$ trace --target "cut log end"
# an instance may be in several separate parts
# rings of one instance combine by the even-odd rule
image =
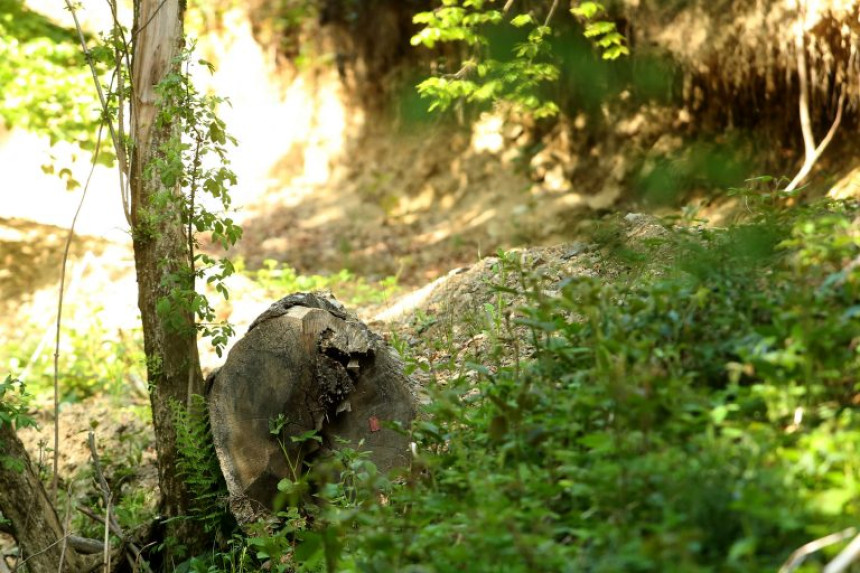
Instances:
[[[336,300],[318,294],[298,293],[275,303],[254,322],[245,337],[233,347],[223,367],[210,378],[208,397],[214,445],[232,498],[236,501],[235,517],[243,524],[260,518],[262,508],[271,510],[277,494],[277,483],[284,478],[296,478],[291,473],[319,454],[343,447],[359,448],[359,443],[382,472],[408,463],[408,437],[390,428],[390,422],[407,428],[415,415],[415,403],[400,361],[379,337],[360,321],[351,318]],[[291,438],[314,431],[320,439],[294,442]]]

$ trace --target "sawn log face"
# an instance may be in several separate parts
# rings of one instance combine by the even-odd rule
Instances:
[[[312,295],[302,294],[282,299],[259,317],[244,338],[235,345],[223,366],[211,380],[208,397],[214,444],[231,496],[247,508],[249,502],[263,510],[271,509],[280,479],[293,476],[289,466],[303,468],[302,462],[318,448],[316,441],[292,443],[289,438],[314,429],[323,439],[322,449],[338,448],[336,436],[347,440],[352,448],[364,439],[362,448],[372,452],[371,458],[382,471],[408,462],[408,437],[384,427],[384,422],[397,421],[407,428],[415,415],[414,401],[400,362],[382,340],[362,323],[349,318],[336,301]],[[286,421],[280,436],[270,434],[271,422],[283,414]],[[253,518],[244,511],[236,518]],[[286,456],[278,442],[279,437],[286,449]]]

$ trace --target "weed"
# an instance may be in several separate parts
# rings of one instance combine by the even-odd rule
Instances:
[[[547,297],[513,258],[500,258],[498,294],[480,319],[496,347],[494,365],[475,364],[476,376],[460,376],[439,387],[411,433],[415,443],[411,468],[381,490],[369,473],[351,483],[348,497],[336,484],[321,489],[312,532],[297,536],[294,555],[336,570],[400,570],[421,566],[432,570],[509,571],[615,570],[770,571],[806,539],[851,523],[857,517],[860,469],[852,452],[860,426],[851,405],[860,368],[856,347],[856,290],[860,275],[850,265],[860,251],[851,214],[829,204],[790,214],[773,213],[725,230],[703,233],[671,228],[659,241],[676,265],[654,271],[634,269],[624,281],[570,278],[555,297]],[[528,290],[525,309],[509,307],[510,277]],[[532,360],[522,360],[511,341],[530,333],[536,348]]]
[[[294,269],[285,265],[281,266],[275,260],[267,259],[263,264],[263,268],[250,274],[263,288],[274,296],[280,296],[300,291],[330,290],[350,306],[358,306],[386,302],[400,290],[397,276],[391,276],[375,281],[369,281],[363,277],[359,277],[350,271],[345,269],[331,275],[301,275]]]

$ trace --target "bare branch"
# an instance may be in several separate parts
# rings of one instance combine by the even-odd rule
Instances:
[[[127,177],[128,160],[125,143],[126,138],[124,117],[125,105],[125,84],[123,72],[123,63],[128,71],[132,68],[130,59],[131,47],[124,33],[119,21],[116,0],[107,0],[112,15],[114,35],[122,41],[123,51],[115,46],[115,54],[114,73],[118,83],[117,88],[117,124],[116,128],[119,136],[119,144],[117,148],[117,155],[120,166],[119,173],[121,197],[127,221],[131,224],[130,189],[130,184]],[[131,99],[127,104],[131,105]]]
[[[834,120],[828,132],[822,141],[816,146],[814,134],[809,109],[809,90],[808,67],[804,37],[804,26],[805,12],[802,5],[802,0],[796,0],[797,20],[795,24],[795,41],[796,61],[799,84],[799,113],[804,146],[804,161],[799,171],[783,191],[794,191],[810,173],[814,165],[823,153],[833,138],[841,122],[846,96],[845,85],[841,87]]]
[[[553,4],[551,6],[549,13],[548,13],[544,23],[544,27],[550,26],[549,24],[554,15],[559,3],[559,0],[553,0]]]
[[[805,544],[793,552],[779,570],[778,573],[791,573],[800,566],[807,556],[818,551],[823,548],[833,544],[838,543],[850,537],[855,535],[857,531],[853,526],[840,532],[831,534],[820,538]]]
[[[104,525],[105,523],[105,518],[97,514],[93,511],[87,507],[83,506],[77,506],[76,509],[81,513],[97,523]],[[109,523],[110,530],[114,534],[121,537],[123,536],[123,532],[120,528],[116,527],[111,523]]]
[[[112,122],[109,121],[109,113],[107,104],[107,100],[98,77],[97,71],[93,62],[92,54],[87,46],[85,37],[77,16],[75,9],[70,0],[65,0],[67,8],[72,15],[82,49],[92,75],[94,85],[98,94],[104,119],[108,126],[120,169],[123,174],[128,174],[128,166],[124,151],[123,142],[119,136]],[[131,224],[130,206],[124,201],[124,210],[127,221]],[[125,175],[120,175],[122,179]]]
[[[110,549],[110,528],[106,526],[104,529],[104,550],[103,557],[106,571],[110,571],[111,556]],[[112,497],[109,492],[107,496],[106,515],[105,523],[112,523],[111,505]]]
[[[127,551],[127,558],[135,563],[144,571],[151,572],[149,565],[142,558],[142,549],[132,542],[127,540],[123,531],[116,520],[114,515],[112,514],[110,519],[106,521],[104,517],[98,515],[87,507],[79,506],[75,508],[81,513],[96,522],[103,525],[107,522],[110,530],[113,534],[123,539],[126,547],[130,551]],[[99,552],[103,551],[103,543],[99,541],[87,540],[99,544]]]
[[[81,507],[77,509],[92,519],[105,524],[105,562],[109,564],[111,557],[108,553],[109,545],[109,531],[118,536],[127,546],[135,560],[141,560],[141,549],[128,539],[112,511],[112,495],[102,470],[98,453],[96,449],[94,433],[90,431],[88,437],[88,442],[93,462],[95,474],[101,490],[106,510],[106,518],[101,518],[86,508]],[[144,571],[150,570],[146,562],[142,561]]]
[[[68,545],[69,528],[71,515],[71,507],[72,499],[69,491],[67,489],[67,495],[64,521],[63,524],[63,539],[60,558],[59,560],[57,572],[62,573],[66,565],[65,558]]]
[[[103,541],[70,535],[67,538],[68,545],[81,554],[94,554],[103,553],[104,549]]]
[[[55,505],[57,500],[58,477],[59,439],[59,363],[61,328],[66,272],[70,247],[74,237],[75,227],[87,194],[99,155],[101,146],[104,122],[99,126],[96,145],[93,155],[90,171],[84,186],[80,200],[70,226],[65,245],[61,266],[61,273],[59,289],[54,359],[53,385],[54,397],[54,440],[53,463],[53,474],[51,484],[51,495]]]
[[[845,570],[860,557],[860,535],[858,535],[824,568],[823,573],[841,573]]]

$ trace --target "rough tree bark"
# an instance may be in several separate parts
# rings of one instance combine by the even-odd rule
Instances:
[[[16,571],[44,572],[57,571],[63,549],[63,527],[42,483],[14,429],[8,424],[0,424],[0,454],[8,458],[6,462],[0,462],[0,510],[12,525],[12,534],[19,546],[21,553]],[[92,571],[102,564],[101,555],[83,556],[67,543],[64,556],[65,567],[61,571],[72,573]],[[13,466],[9,464],[8,459],[18,462]]]
[[[179,208],[158,208],[153,201],[165,193],[180,194],[181,188],[165,189],[151,162],[162,154],[163,145],[176,135],[178,126],[172,119],[157,119],[161,102],[155,88],[169,73],[178,71],[176,58],[183,47],[183,20],[185,4],[182,0],[136,0],[134,29],[137,34],[132,65],[132,131],[133,147],[130,178],[132,231],[147,367],[158,460],[159,483],[162,496],[161,514],[168,518],[187,515],[191,493],[176,471],[177,453],[175,426],[170,406],[172,400],[186,405],[190,394],[202,394],[203,387],[192,312],[187,309],[171,308],[171,323],[175,325],[177,317],[187,328],[178,329],[157,312],[158,302],[177,286],[176,279],[190,281],[180,288],[191,288],[189,243]],[[202,525],[190,520],[172,521],[170,535],[193,552],[201,547],[203,536]]]

